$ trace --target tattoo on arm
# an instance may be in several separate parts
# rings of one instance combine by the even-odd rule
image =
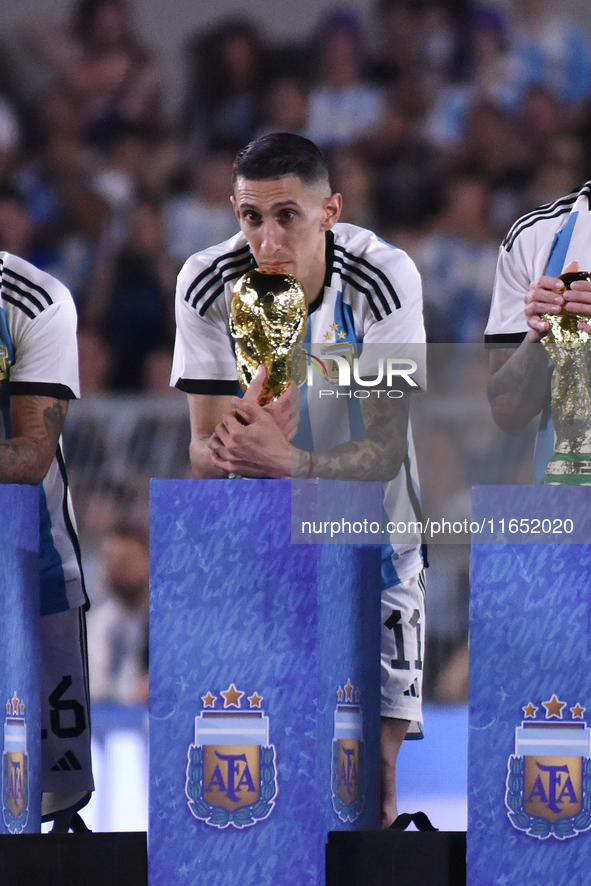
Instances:
[[[532,386],[536,389],[546,386],[546,377],[545,370],[547,366],[548,358],[542,344],[526,342],[518,348],[510,352],[508,358],[504,349],[497,363],[493,363],[493,372],[489,381],[488,390],[489,400],[507,394],[520,396],[531,393]]]
[[[14,437],[0,443],[0,483],[19,483],[35,485],[43,480],[56,453],[60,434],[64,423],[67,407],[65,402],[44,397],[28,396],[12,397],[11,404],[11,418],[13,426]]]
[[[63,426],[65,418],[65,412],[60,401],[55,401],[54,403],[43,410],[43,418],[46,431],[49,439],[55,439],[55,447],[57,450],[57,445]]]
[[[386,481],[396,476],[403,462],[407,448],[407,437],[409,397],[398,400],[371,396],[362,402],[362,412],[366,428],[362,437],[339,445],[323,453],[314,453],[314,475],[322,478],[337,479]]]
[[[495,420],[502,428],[510,433],[520,432],[534,416],[542,409],[548,390],[548,356],[542,344],[524,341],[520,347],[512,351],[503,349],[498,352],[492,352],[492,373],[489,380],[487,392]]]

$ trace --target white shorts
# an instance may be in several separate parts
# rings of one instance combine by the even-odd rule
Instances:
[[[68,794],[93,791],[90,748],[90,720],[85,615],[82,606],[62,612],[41,617],[42,681],[41,725],[42,729],[42,789],[44,793]]]
[[[399,584],[382,591],[381,600],[381,716],[411,721],[407,737],[422,737],[422,690],[423,656],[425,644],[425,587],[424,570],[419,574]]]

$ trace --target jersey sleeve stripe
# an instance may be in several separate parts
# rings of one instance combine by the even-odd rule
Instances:
[[[238,393],[238,384],[237,380],[221,380],[211,379],[207,380],[199,379],[181,379],[177,381],[175,387],[183,392],[191,394],[198,394],[218,396],[236,396]]]
[[[377,321],[384,319],[384,315],[379,311],[372,297],[370,290],[363,286],[348,275],[344,273],[341,273],[341,279],[358,291],[366,296],[371,309]],[[391,310],[387,312],[391,314]]]
[[[203,317],[207,310],[210,306],[224,291],[224,280],[222,280],[219,286],[214,290],[206,301],[199,307],[198,312],[199,316]],[[236,275],[236,279],[242,275]],[[194,304],[193,307],[197,307]]]
[[[358,268],[343,259],[342,265],[342,269],[345,270],[368,283],[381,303],[385,315],[388,315],[392,313],[392,308],[383,292],[374,280]],[[397,307],[400,307],[399,302]]]
[[[510,252],[517,238],[522,232],[540,221],[559,217],[568,214],[571,210],[572,206],[567,206],[559,211],[546,215],[538,214],[531,218],[526,222],[521,224],[519,228],[515,230],[512,236],[507,236],[503,242],[502,245],[506,252]]]
[[[35,318],[36,314],[24,304],[7,293],[3,292],[2,296],[4,300],[8,302],[18,308],[24,313],[31,319]]]
[[[39,313],[44,310],[45,306],[32,294],[22,289],[15,284],[11,283],[7,280],[3,280],[3,284],[4,288],[10,290],[17,295],[29,300],[37,308]]]
[[[50,295],[45,289],[29,280],[23,276],[4,266],[3,274],[11,277],[42,296],[48,305],[52,305],[53,301]]]
[[[239,269],[238,271],[231,274],[225,274],[221,281],[221,285],[211,293],[209,297],[199,308],[198,312],[200,316],[204,316],[204,315],[212,303],[223,293],[225,285],[226,284],[240,278],[244,274],[244,269]]]
[[[198,308],[199,303],[211,293],[212,287],[218,287],[221,283],[222,291],[225,283],[231,280],[237,279],[254,266],[254,263],[250,259],[237,262],[233,262],[225,267],[211,280],[201,289],[197,291],[191,303],[192,308]],[[220,292],[219,288],[216,288],[216,299]],[[207,302],[208,307],[212,300],[210,297]],[[231,273],[234,268],[238,268],[237,272]]]
[[[530,227],[538,221],[543,220],[549,220],[553,218],[557,218],[571,211],[572,207],[578,198],[582,195],[589,195],[590,191],[590,186],[586,185],[580,192],[575,192],[552,203],[545,204],[518,219],[509,231],[502,244],[503,248],[508,252],[510,252],[517,236],[524,230]]]
[[[231,273],[227,273],[225,268],[223,273],[217,276],[204,288],[196,294],[191,304],[192,307],[198,309],[201,317],[207,308],[223,291],[225,283],[239,278],[253,266],[249,263],[245,264],[242,262],[237,271]],[[199,302],[203,301],[206,298],[206,307],[203,306],[199,307]],[[212,297],[212,287],[217,287],[213,290],[214,296]]]
[[[60,383],[40,382],[29,382],[9,381],[9,391],[11,395],[43,396],[63,400],[70,400],[77,398],[69,386]]]
[[[205,296],[212,286],[225,279],[227,272],[232,270],[237,267],[241,269],[240,273],[243,273],[251,267],[252,263],[250,257],[230,262],[219,268],[215,275],[200,288],[192,290],[195,294],[191,303],[193,307],[196,307],[197,303]],[[188,296],[184,300],[189,301]]]
[[[185,301],[189,301],[194,291],[209,276],[213,274],[214,278],[220,275],[223,270],[220,266],[223,262],[230,261],[235,258],[242,262],[245,257],[250,255],[250,248],[247,244],[245,247],[230,253],[226,253],[220,256],[211,264],[200,273],[192,282],[188,288],[185,297]],[[209,285],[213,282],[212,280]]]
[[[490,349],[508,347],[518,347],[525,338],[527,334],[526,332],[520,332],[518,333],[485,334],[484,339],[485,343],[485,347]]]
[[[380,280],[391,297],[396,309],[400,309],[401,305],[399,298],[391,282],[385,273],[378,267],[361,257],[353,255],[342,247],[335,244],[335,253],[342,254],[344,259],[356,265],[362,266],[368,270]]]

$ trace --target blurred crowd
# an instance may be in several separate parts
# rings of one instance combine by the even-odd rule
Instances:
[[[428,333],[430,341],[480,341],[486,317],[498,245],[513,220],[528,209],[563,195],[585,180],[591,146],[591,40],[581,23],[566,19],[557,0],[516,0],[508,9],[461,0],[377,0],[367,21],[345,6],[320,14],[303,42],[277,46],[248,17],[223,20],[209,30],[189,35],[182,47],[186,75],[181,109],[174,120],[165,111],[160,59],[140,43],[134,29],[133,4],[117,0],[76,0],[63,27],[36,22],[4,46],[0,58],[0,243],[51,272],[70,287],[79,306],[83,391],[166,391],[174,330],[173,295],[176,273],[189,254],[232,235],[238,229],[228,201],[231,162],[236,151],[255,135],[278,129],[304,133],[323,147],[330,158],[334,187],[344,194],[344,220],[369,227],[411,253],[423,275]]]
[[[570,192],[584,182],[591,167],[591,39],[582,23],[567,18],[557,0],[520,0],[498,6],[466,0],[376,0],[366,20],[345,5],[318,14],[303,41],[277,44],[246,16],[227,19],[188,37],[178,51],[184,60],[185,79],[180,110],[172,119],[165,100],[162,60],[138,39],[133,19],[134,5],[123,0],[74,0],[69,20],[59,27],[40,20],[3,43],[0,55],[0,248],[19,255],[55,275],[72,290],[79,312],[82,392],[167,393],[174,329],[175,276],[188,255],[234,234],[238,227],[229,203],[231,164],[237,150],[258,134],[274,130],[298,132],[315,140],[329,156],[334,188],[344,195],[343,221],[370,227],[386,240],[409,251],[423,277],[427,333],[430,342],[480,342],[486,320],[499,242],[518,215]],[[105,625],[132,618],[139,645],[137,699],[144,694],[145,594],[122,591],[102,617]],[[138,538],[128,529],[110,545],[130,548],[141,562]],[[112,652],[116,664],[123,652]]]

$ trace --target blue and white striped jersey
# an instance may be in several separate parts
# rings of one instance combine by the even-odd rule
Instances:
[[[577,219],[589,214],[590,206],[591,182],[588,182],[578,191],[528,213],[515,222],[500,247],[490,313],[485,332],[485,341],[489,344],[520,344],[529,328],[524,315],[524,298],[529,289],[531,283],[546,273],[559,274],[566,263],[570,262],[573,252],[572,247],[562,237],[559,245],[555,242],[560,232],[568,225],[567,234],[572,232],[572,227]],[[561,258],[553,267],[549,267],[549,260],[555,246],[559,246],[554,256]],[[582,261],[579,250],[577,260]]]
[[[591,268],[591,182],[587,182],[580,190],[530,212],[515,222],[500,247],[489,319],[485,331],[485,343],[489,346],[517,347],[523,340],[529,330],[524,311],[524,299],[532,282],[544,275],[558,276],[571,261],[578,261],[581,268],[587,270]],[[554,453],[555,435],[550,410],[550,378],[551,364],[549,360],[548,393],[546,405],[542,413],[536,442],[534,470],[536,482],[540,482],[550,459]]]
[[[10,438],[10,398],[17,395],[44,396],[65,400],[79,397],[78,364],[76,333],[76,309],[69,291],[59,281],[20,258],[4,252],[0,254],[0,402],[3,420],[0,424],[0,439]],[[63,457],[60,445],[42,485],[40,500],[40,562],[41,614],[52,614],[82,605],[87,602],[80,565],[79,548]]]
[[[406,253],[387,244],[370,231],[350,224],[338,223],[327,235],[327,269],[322,293],[309,307],[307,339],[303,347],[312,355],[329,360],[331,355],[352,355],[359,346],[396,344],[419,345],[425,342],[420,278],[415,266]],[[242,274],[256,266],[244,234],[240,233],[228,241],[196,254],[187,261],[179,274],[176,298],[177,330],[171,384],[188,393],[230,395],[237,394],[237,370],[229,324],[233,285]],[[310,451],[322,451],[360,436],[363,432],[359,399],[345,397],[313,398],[305,383],[300,396],[300,423],[294,445]],[[397,477],[385,485],[385,509],[391,519],[419,520],[419,489],[411,434],[409,429],[407,458]],[[385,545],[383,571],[384,586],[391,586],[418,573],[423,566],[418,533],[409,544]],[[419,367],[419,386],[424,386],[423,367]]]

